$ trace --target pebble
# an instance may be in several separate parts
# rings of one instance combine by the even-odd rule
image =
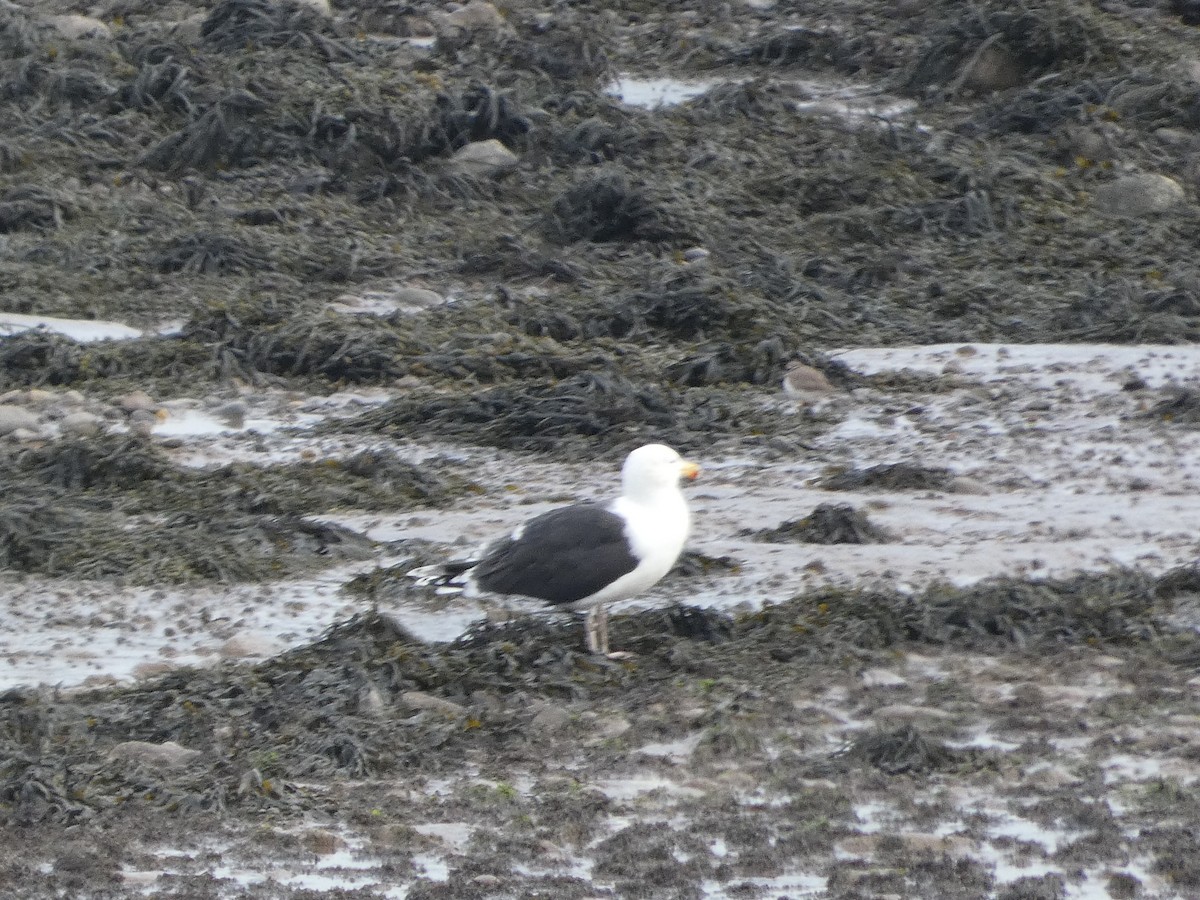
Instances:
[[[951,718],[951,714],[938,708],[906,704],[891,704],[877,708],[871,716],[876,720],[908,721],[931,720],[943,720]]]
[[[141,741],[128,741],[116,745],[109,751],[108,758],[112,761],[139,764],[161,770],[178,769],[186,766],[201,755],[200,751],[184,747],[172,741],[159,744]]]
[[[146,437],[150,435],[159,421],[157,415],[151,410],[140,409],[134,411],[130,416],[128,422],[131,432]]]
[[[303,846],[312,853],[319,855],[327,855],[335,852],[345,847],[345,841],[337,835],[324,829],[314,829],[304,833],[301,839]]]
[[[1169,177],[1155,173],[1142,173],[1122,177],[1097,187],[1094,192],[1095,205],[1101,211],[1116,215],[1131,216],[1143,216],[1167,211],[1183,203],[1186,197],[1182,184]]]
[[[60,423],[60,427],[65,434],[87,437],[96,435],[102,431],[103,419],[99,416],[88,412],[78,411],[64,416]]]
[[[450,717],[466,716],[467,708],[459,704],[427,693],[416,691],[405,691],[398,696],[402,704],[413,710],[420,711],[436,711]]]
[[[244,427],[247,410],[247,403],[240,401],[232,401],[222,405],[214,410],[214,415],[230,427],[240,429]]]
[[[48,24],[54,27],[62,37],[71,40],[94,38],[112,38],[112,32],[108,25],[99,19],[90,16],[78,14],[49,15],[45,20]]]
[[[392,291],[392,298],[401,312],[416,312],[429,308],[445,305],[445,298],[437,292],[429,289],[409,286],[402,286]]]
[[[378,716],[386,712],[388,705],[379,689],[371,683],[359,693],[359,711],[367,715]]]
[[[880,668],[866,669],[861,673],[860,677],[864,686],[869,687],[894,688],[907,686],[907,680],[891,670]]]
[[[485,0],[471,0],[466,4],[446,14],[444,21],[457,28],[470,29],[488,29],[497,30],[504,26],[504,18],[495,5]]]
[[[962,86],[979,94],[985,94],[1009,89],[1023,83],[1026,78],[1026,69],[1019,59],[1005,48],[995,43],[984,47],[969,61],[961,76]]]
[[[289,0],[295,4],[313,10],[327,17],[333,17],[333,10],[329,0]]]
[[[20,430],[31,431],[35,433],[40,421],[37,415],[21,406],[9,404],[0,405],[0,435],[11,434]]]
[[[530,730],[542,733],[550,733],[560,730],[570,722],[571,714],[560,706],[547,704],[535,714],[530,723]]]
[[[225,659],[256,657],[268,657],[274,654],[278,648],[274,641],[264,636],[249,634],[240,634],[227,639],[218,649],[218,654]]]
[[[156,409],[157,405],[154,401],[145,391],[137,390],[121,397],[118,401],[118,405],[127,412],[146,411],[152,411]]]
[[[519,165],[520,159],[498,140],[494,138],[470,143],[456,152],[449,161],[450,169],[460,174],[481,177],[488,176],[497,177],[513,170]]]

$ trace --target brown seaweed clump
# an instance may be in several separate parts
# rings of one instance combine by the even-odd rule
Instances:
[[[827,490],[946,490],[951,489],[955,476],[951,470],[939,467],[928,467],[907,463],[875,465],[865,469],[854,469],[830,475],[822,480],[821,487]]]
[[[787,521],[773,528],[742,532],[757,541],[768,543],[855,544],[883,543],[892,539],[888,532],[870,522],[866,514],[847,504],[819,504],[807,517]]]

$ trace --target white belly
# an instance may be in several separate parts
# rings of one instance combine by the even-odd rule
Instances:
[[[641,561],[637,567],[595,593],[571,605],[579,610],[600,603],[624,599],[638,595],[647,590],[664,577],[674,564],[682,551],[690,530],[689,512],[682,496],[677,491],[672,498],[656,497],[653,504],[635,504],[623,497],[616,500],[610,507],[613,511],[627,516],[625,534],[633,552]]]

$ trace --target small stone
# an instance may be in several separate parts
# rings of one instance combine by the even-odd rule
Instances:
[[[345,841],[337,835],[324,829],[314,829],[304,833],[301,839],[303,846],[309,851],[318,855],[327,855],[335,852],[345,847]]]
[[[484,29],[497,30],[504,26],[503,16],[493,4],[484,0],[471,0],[467,4],[445,15],[445,21],[455,27],[465,29]]]
[[[986,485],[981,481],[975,478],[968,476],[955,476],[947,486],[947,490],[952,493],[974,495],[987,495],[989,491]]]
[[[278,650],[276,643],[268,638],[262,636],[250,634],[234,635],[225,641],[218,649],[218,654],[223,658],[229,659],[242,658],[263,658],[271,656]]]
[[[1122,177],[1097,187],[1094,193],[1095,206],[1101,211],[1116,215],[1131,216],[1145,216],[1170,210],[1185,201],[1185,193],[1181,184],[1170,177],[1154,173],[1143,173]]]
[[[232,401],[219,407],[214,411],[214,415],[224,423],[233,428],[240,429],[244,427],[247,410],[247,404],[241,401]]]
[[[145,391],[137,390],[122,397],[117,401],[119,406],[127,412],[144,411],[153,411],[158,407],[154,401]]]
[[[880,668],[874,668],[863,671],[860,676],[863,684],[867,687],[894,688],[906,686],[908,683],[906,679],[891,670]]]
[[[139,679],[156,677],[166,673],[172,671],[176,668],[173,664],[161,661],[148,661],[137,664],[132,671],[134,678]]]
[[[934,707],[922,706],[907,704],[891,704],[877,708],[871,716],[877,720],[889,720],[895,722],[907,722],[937,720],[942,720],[950,718],[951,714]]]
[[[102,430],[103,420],[100,416],[87,412],[79,411],[66,415],[59,424],[64,434],[86,437],[96,435]]]
[[[94,38],[112,38],[112,32],[108,25],[94,17],[78,14],[48,15],[46,22],[55,28],[62,37],[71,40]]]
[[[571,714],[560,706],[547,704],[535,714],[530,723],[530,729],[542,733],[551,733],[560,730],[570,722]]]
[[[373,684],[369,684],[359,693],[359,711],[368,715],[379,716],[386,712],[388,705],[379,689]]]
[[[333,10],[329,0],[289,0],[295,4],[307,8],[327,17],[333,17]]]
[[[177,743],[170,741],[159,744],[141,741],[128,741],[116,745],[108,752],[109,761],[133,763],[161,770],[178,769],[186,766],[201,755],[200,751],[184,747]]]
[[[36,414],[20,406],[7,404],[0,406],[0,435],[7,435],[22,429],[36,433],[40,420]]]
[[[711,255],[710,251],[702,247],[694,247],[686,249],[682,253],[682,258],[685,263],[692,264],[705,261],[709,259]]]
[[[460,174],[479,177],[491,176],[496,177],[507,173],[518,167],[520,159],[498,140],[494,138],[470,143],[458,150],[450,159],[449,166],[452,170]]]
[[[619,737],[629,731],[632,727],[632,723],[625,717],[618,715],[601,716],[595,723],[595,731],[601,738],[606,740]]]
[[[962,86],[979,94],[985,94],[1009,89],[1023,83],[1027,74],[1024,66],[1014,54],[998,44],[992,44],[981,49],[969,62],[962,75]]]
[[[51,391],[38,388],[32,388],[27,392],[25,392],[24,399],[25,404],[31,406],[45,406],[59,399],[61,396]],[[67,399],[65,394],[60,399]]]
[[[152,410],[136,410],[130,416],[128,421],[129,427],[132,433],[147,437],[151,434],[154,428],[159,422],[158,416]]]
[[[169,27],[172,38],[184,44],[198,43],[202,38],[204,24],[208,17],[207,12],[201,11],[175,22]]]
[[[389,315],[397,312],[409,315],[420,313],[427,309],[445,305],[446,301],[442,295],[435,291],[424,288],[404,285],[395,288],[343,294],[338,297],[329,307],[339,314],[360,315]]]
[[[427,693],[416,691],[407,691],[399,694],[399,701],[413,711],[432,711],[441,713],[449,717],[458,717],[466,715],[467,709],[460,704]]]
[[[392,297],[399,311],[410,313],[418,312],[430,308],[445,305],[445,298],[437,292],[429,289],[407,286],[402,286],[392,291]]]

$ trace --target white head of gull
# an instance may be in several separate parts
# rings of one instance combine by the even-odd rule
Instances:
[[[424,583],[460,584],[468,597],[484,593],[522,596],[541,600],[551,606],[587,611],[586,634],[589,651],[617,657],[609,651],[606,604],[642,593],[665,576],[681,553],[690,530],[690,514],[679,483],[682,478],[695,479],[700,468],[663,444],[648,444],[631,452],[622,466],[622,494],[607,504],[583,503],[552,510],[523,523],[510,534],[490,543],[477,558],[418,568],[409,573]]]

